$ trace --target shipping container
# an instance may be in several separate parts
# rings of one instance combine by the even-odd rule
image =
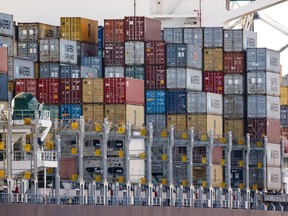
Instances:
[[[144,80],[145,76],[145,67],[143,66],[126,66],[125,68],[125,72],[124,76],[129,78],[140,79]]]
[[[61,156],[60,161],[60,178],[63,180],[71,180],[73,174],[77,174],[78,176],[77,162],[77,158],[75,157],[67,157]]]
[[[288,105],[288,86],[280,86],[280,105]]]
[[[145,43],[141,41],[127,41],[129,42],[125,42],[125,64],[128,65],[144,65],[145,63]]]
[[[24,58],[28,58],[32,59],[32,60],[37,62],[39,59],[39,43],[36,41],[20,42],[19,40],[17,50],[18,51],[17,56],[20,57]]]
[[[166,44],[166,66],[171,67],[186,67],[186,44]]]
[[[187,94],[185,90],[170,90],[166,91],[166,105],[167,113],[170,114],[182,114],[186,113],[186,100]]]
[[[243,49],[246,50],[248,49],[246,48],[256,48],[257,46],[257,32],[250,31],[244,30],[243,31]]]
[[[101,58],[97,57],[85,57],[81,58],[81,76],[84,76],[86,72],[90,73],[87,75],[90,76],[89,74],[90,74],[92,69],[87,69],[89,68],[93,68],[93,76],[95,76],[99,78],[102,78],[103,74],[103,60]],[[83,66],[83,70],[82,72],[82,68]]]
[[[204,30],[204,47],[210,48],[223,47],[223,28],[221,27],[205,27]]]
[[[219,94],[223,94],[224,88],[224,76],[222,72],[206,72],[205,70],[204,75],[204,91],[207,92],[215,93]]]
[[[75,119],[80,119],[80,118],[82,115],[82,108],[80,104],[63,104],[61,105],[60,106],[60,119],[66,119],[64,120]]]
[[[166,67],[163,65],[153,66],[155,65],[146,65],[145,76],[145,81],[146,79],[145,86],[146,90],[150,90],[155,89],[155,90],[162,89],[166,89]]]
[[[163,31],[163,39],[164,39],[166,43],[183,43],[184,37],[183,32],[183,28],[177,27],[179,28],[164,28]]]
[[[249,95],[247,98],[247,112],[248,118],[263,118],[280,119],[280,98],[278,97],[269,96],[255,95]]]
[[[239,74],[228,74],[224,75],[224,94],[235,94],[237,95],[244,94],[244,76]]]
[[[37,80],[35,79],[16,79],[15,82],[15,95],[16,95],[22,92],[26,92],[31,94],[36,97],[37,97],[37,91],[38,87],[37,84]]]
[[[13,75],[13,79],[18,79],[31,78],[35,78],[34,68],[34,64],[33,60],[21,58],[15,58],[14,56],[13,69],[14,67]]]
[[[8,80],[10,81],[14,80],[14,57],[8,57]]]
[[[85,121],[85,122],[89,122],[102,124],[104,119],[104,105],[102,104],[83,104],[82,108],[83,110],[83,114]]]
[[[225,29],[224,32],[224,51],[229,52],[240,52],[247,49],[248,48],[256,48],[257,46],[257,34],[256,32],[246,31],[242,29],[233,30],[227,29]]]
[[[284,128],[288,128],[288,107],[286,104],[285,106],[281,106],[280,111],[280,117],[281,127]]]
[[[242,169],[231,169],[231,187],[234,188],[240,188],[240,184],[244,184],[244,170]]]
[[[40,63],[39,68],[39,78],[59,78],[60,67],[58,63]]]
[[[281,191],[283,187],[282,184],[282,173],[281,168],[269,167],[267,169],[267,190],[280,191]]]
[[[52,122],[52,125],[56,119],[59,119],[59,105],[50,105],[44,104],[43,106],[43,110],[47,110],[50,111],[50,118]]]
[[[0,68],[0,73],[4,73],[8,74],[8,49],[5,47],[0,47],[0,63],[1,61]]]
[[[103,83],[103,79],[82,79],[82,85],[83,103],[103,103],[104,93]]]
[[[280,125],[280,121],[278,120],[263,118],[248,118],[247,123],[247,132],[250,133],[251,137],[251,144],[254,145],[256,141],[263,141],[263,136],[267,135],[267,141],[273,143],[280,143],[281,130]]]
[[[267,143],[267,166],[270,167],[278,167],[280,168],[282,158],[281,145],[279,144]]]
[[[203,47],[203,28],[197,27],[188,27],[183,29],[184,39],[184,43],[187,43],[192,44],[196,46]]]
[[[3,73],[0,73],[0,101],[8,101],[8,75]]]
[[[169,128],[173,125],[175,130],[178,131],[188,130],[187,129],[186,114],[167,114],[167,128]]]
[[[93,57],[98,55],[98,45],[93,43],[87,43],[81,42],[79,43],[80,45],[80,56],[83,57]]]
[[[221,48],[205,48],[204,51],[204,71],[223,71],[223,49]]]
[[[187,128],[194,127],[194,129],[196,133],[196,135],[206,134],[211,130],[213,131],[215,135],[220,136],[222,136],[223,132],[223,119],[221,115],[213,115],[207,114],[209,115],[203,114],[187,114]]]
[[[98,49],[103,49],[104,45],[104,26],[98,26],[98,40],[97,45],[98,43]]]
[[[42,79],[38,79],[37,87],[38,85],[37,92],[37,98],[40,103],[49,104],[58,104],[59,102],[59,79],[47,78],[40,78]]]
[[[143,80],[127,78],[104,78],[104,90],[105,100],[104,98],[105,103],[110,104],[122,104],[124,103],[129,104],[140,105],[144,105],[144,82]]]
[[[245,121],[242,119],[224,119],[224,134],[228,134],[229,131],[231,131],[234,138],[241,138],[245,136]]]
[[[280,73],[280,52],[273,50],[265,48],[250,48],[248,49],[247,50],[247,71],[267,71],[276,73]]]
[[[210,167],[211,173],[210,172],[211,180],[211,186],[216,187],[220,187],[223,182],[224,182],[223,175],[223,167],[220,165],[212,165],[212,167]],[[206,167],[193,167],[193,184],[196,186],[204,186],[202,185],[205,181],[207,183],[207,177]],[[207,186],[209,186],[208,184]]]
[[[40,62],[59,62],[60,60],[60,40],[58,39],[41,39],[39,43],[39,50],[40,58],[39,56]]]
[[[223,65],[223,70],[225,74],[243,74],[245,71],[245,56],[244,52],[224,52],[223,58],[224,58],[223,62],[224,66]]]
[[[202,63],[203,56],[202,52],[202,48],[198,46],[196,46],[192,44],[187,44],[186,51],[187,49],[186,58],[187,56],[186,62],[186,66],[189,68],[197,69],[201,69],[203,68]]]
[[[82,103],[82,80],[80,79],[60,79],[59,95],[60,99],[59,102],[62,104],[78,103]]]
[[[147,90],[146,93],[146,108],[145,112],[148,114],[162,114],[166,112],[166,95],[164,90]]]
[[[156,130],[161,130],[167,127],[166,122],[166,115],[164,114],[147,114],[146,117],[146,121],[145,125],[148,126],[150,122],[151,124],[152,122],[153,129]]]
[[[240,95],[227,95],[225,96],[224,97],[224,118],[231,119],[239,119],[244,118],[245,112],[244,96]]]
[[[15,53],[14,52],[13,39],[11,37],[1,36],[0,34],[0,46],[2,47],[6,47],[8,50],[8,56],[12,57],[13,56],[17,56],[13,54]]]
[[[120,126],[124,125],[125,127],[129,120],[132,125],[133,126],[140,127],[144,125],[144,115],[145,117],[144,110],[144,106],[127,104],[105,104],[105,118],[108,118],[109,123],[114,123]]]
[[[18,40],[21,41],[39,41],[40,39],[57,38],[59,37],[58,33],[58,29],[57,26],[41,23],[24,23],[20,22],[22,23],[18,23]]]
[[[68,40],[64,39],[60,39],[60,63],[67,64],[78,64],[78,58],[77,43],[76,41]]]
[[[148,65],[164,65],[166,61],[165,56],[166,58],[165,45],[165,41],[146,41],[145,46],[145,64]]]
[[[196,114],[203,114],[207,113],[207,94],[204,92],[198,92],[188,91],[187,94],[187,113]]]
[[[13,15],[2,13],[0,13],[0,35],[4,35],[10,37],[14,36],[13,35]]]
[[[105,66],[115,66],[119,65],[120,66],[124,66],[125,64],[125,47],[124,43],[116,44],[110,44],[106,43],[105,45],[104,52],[104,56]]]
[[[83,78],[101,78],[102,76],[102,72],[98,71],[98,69],[96,68],[82,66],[80,67],[81,75],[80,77]]]
[[[128,17],[124,17],[125,23],[125,40],[128,41],[135,41],[160,40],[161,38],[161,22],[158,20],[140,16],[130,16]]]
[[[125,77],[125,73],[124,68],[123,66],[108,66],[110,67],[106,67],[104,68],[105,72],[104,74],[105,78],[118,78],[123,77],[121,78]]]
[[[263,170],[261,169],[251,169],[250,167],[249,172],[249,185],[250,189],[254,189],[254,191],[256,187],[257,189],[258,190],[263,190],[264,184],[264,177],[265,179],[263,172]]]
[[[84,18],[80,17],[61,17],[60,20],[61,34],[61,38],[69,40],[71,40],[89,43],[97,44],[98,40],[98,21]]]
[[[105,19],[104,22],[104,42],[107,43],[124,43],[125,41],[125,23],[124,19]]]

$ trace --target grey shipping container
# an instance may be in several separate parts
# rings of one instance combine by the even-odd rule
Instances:
[[[79,47],[77,42],[75,41],[68,40],[62,39],[60,39],[60,63],[69,64],[77,64],[78,62],[78,54],[79,52],[78,47]]]
[[[59,74],[60,78],[80,78],[81,75],[80,66],[76,66],[72,65],[71,66],[65,65],[61,65],[60,68],[60,72]]]
[[[105,67],[105,78],[124,77],[124,67],[122,66],[112,66],[108,67]]]
[[[213,48],[222,47],[223,45],[223,28],[221,27],[207,27],[205,28],[204,29],[204,47],[209,48]]]
[[[184,43],[187,43],[195,45],[201,47],[203,47],[203,29],[201,28],[194,28],[190,27],[192,28],[185,28],[183,29],[184,39]]]
[[[81,78],[102,78],[102,71],[100,71],[96,68],[81,66],[80,71],[81,69]]]
[[[125,42],[125,64],[128,65],[144,65],[145,59],[145,46],[144,42],[138,41],[128,41],[130,42]]]
[[[152,123],[153,128],[158,129],[162,129],[166,128],[166,115],[164,114],[147,114],[146,117],[146,124],[148,127],[149,123]]]
[[[244,92],[244,76],[240,74],[226,74],[228,75],[224,75],[224,94],[243,94]]]
[[[6,74],[1,74],[0,72],[0,101],[8,101],[8,75]]]
[[[192,44],[187,44],[186,51],[186,65],[188,68],[201,69],[202,69],[202,62],[203,64],[202,58],[203,60],[202,48],[198,46],[196,46]]]
[[[167,77],[166,84],[168,89],[185,89],[186,87],[186,69],[184,68],[178,68],[174,67],[176,68],[167,68],[166,73],[166,79]]]
[[[0,35],[4,35],[10,37],[14,36],[13,35],[13,15],[2,13],[0,13]]]
[[[39,43],[40,57],[40,62],[59,62],[60,60],[60,43],[59,39],[41,39]]]
[[[190,91],[188,92],[187,93],[187,113],[192,114],[203,114],[207,113],[207,94],[204,92],[194,92]]]
[[[169,67],[186,67],[186,44],[177,44],[173,43],[175,44],[166,44],[166,65]]]
[[[240,95],[227,95],[225,96],[224,97],[224,117],[228,119],[239,119],[244,118],[244,110],[245,112],[244,105],[244,97]]]
[[[21,41],[37,41],[41,39],[50,38],[58,38],[59,36],[58,26],[53,26],[48,24],[40,23],[18,23],[18,40]]]
[[[14,56],[13,69],[14,69],[13,74],[13,79],[31,78],[35,79],[34,64],[33,60],[21,58],[15,58]]]
[[[164,28],[163,31],[163,39],[164,39],[166,43],[183,43],[183,28]]]
[[[59,78],[60,67],[59,64],[55,63],[40,63],[39,68],[39,78]]]
[[[13,57],[11,56],[15,56],[14,55],[13,39],[11,37],[1,36],[0,34],[0,46],[5,47],[7,47],[8,51],[8,56]]]
[[[145,70],[144,66],[126,66],[125,69],[125,77],[133,78],[137,79],[141,79],[144,80],[145,74]]]
[[[18,55],[17,55],[18,57],[29,58],[37,62],[39,58],[39,51],[38,42],[36,41],[29,41],[27,42],[18,42],[18,48],[17,46]]]

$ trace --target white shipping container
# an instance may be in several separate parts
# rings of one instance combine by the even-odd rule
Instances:
[[[34,65],[34,64],[33,60],[29,59],[21,58],[14,58],[14,66],[13,79],[31,78],[35,78]]]
[[[135,155],[139,156],[139,154],[145,152],[145,140],[143,139],[131,139],[129,146],[129,155]]]
[[[0,35],[11,36],[12,38],[13,34],[13,15],[2,13],[0,13]]]
[[[133,183],[140,183],[141,177],[142,179],[145,175],[145,160],[134,160],[130,159],[129,161],[130,171],[130,182]]]
[[[186,51],[187,52],[186,57],[186,64],[188,68],[202,69],[202,61],[203,57],[202,52],[202,48],[198,46],[196,46],[192,44],[187,44]]]
[[[239,74],[227,74],[225,75],[224,76],[224,93],[227,94],[243,94],[244,90],[243,77],[243,75]]]
[[[271,72],[266,72],[266,86],[267,84],[266,89],[267,89],[266,93],[270,95],[276,96],[280,96],[280,74],[270,73]]]
[[[207,114],[223,115],[223,99],[221,94],[209,93],[207,93]]]
[[[204,92],[196,92],[188,91],[187,94],[187,113],[192,114],[205,114],[207,111],[207,94]]]
[[[191,69],[187,68],[186,71],[186,88],[189,90],[202,91],[202,71],[200,70]]]
[[[248,48],[256,48],[257,46],[257,32],[255,32],[243,30],[243,49],[246,50]]]
[[[281,163],[281,146],[282,145],[278,144],[267,143],[267,166],[272,167],[280,167]]]
[[[278,191],[282,189],[282,180],[281,169],[279,168],[272,167],[268,167],[267,170],[267,189],[269,190],[273,190]]]
[[[144,65],[145,56],[144,49],[145,51],[144,46],[145,48],[144,42],[138,41],[128,41],[130,42],[125,42],[125,64],[128,65]]]
[[[11,37],[1,36],[0,34],[0,46],[2,47],[6,47],[8,50],[8,56],[16,56],[18,55],[14,55],[14,49],[13,39]],[[17,44],[15,41],[14,43]]]
[[[124,67],[122,66],[108,66],[110,67],[105,67],[105,78],[113,78],[124,77]]]
[[[276,119],[280,119],[280,97],[267,96],[267,118]]]
[[[69,40],[61,39],[60,40],[60,63],[75,64],[77,64],[78,60],[77,51],[77,43],[78,42]]]

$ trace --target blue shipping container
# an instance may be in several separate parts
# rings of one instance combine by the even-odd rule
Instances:
[[[64,104],[60,106],[60,119],[79,119],[82,114],[82,108],[80,104]]]
[[[146,113],[151,114],[158,114],[165,113],[166,109],[166,99],[165,97],[166,95],[164,90],[149,90],[147,91],[146,92]]]
[[[8,75],[6,74],[0,74],[0,100],[3,101],[8,101]]]
[[[103,74],[103,63],[102,58],[96,57],[82,57],[81,60],[81,66],[89,67],[94,68],[96,68],[99,73],[99,74]]]
[[[186,67],[186,44],[178,44],[174,43],[172,44],[166,44],[166,65],[169,67]]]
[[[187,94],[185,90],[168,90],[166,94],[167,108],[167,113],[170,114],[185,114],[186,112],[186,96]]]
[[[102,26],[98,26],[98,49],[103,49],[104,42],[103,39],[104,31],[104,27]]]
[[[280,119],[281,124],[282,128],[284,128],[288,127],[288,106],[281,106]]]

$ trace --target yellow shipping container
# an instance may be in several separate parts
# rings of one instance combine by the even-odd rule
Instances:
[[[204,71],[223,71],[223,50],[220,48],[205,48],[204,51]]]
[[[103,87],[103,79],[95,78],[91,78],[89,79],[83,79],[82,81],[83,103],[103,103],[104,88]]]
[[[83,115],[86,122],[89,121],[91,121],[97,123],[103,123],[104,117],[104,105],[102,104],[84,104],[82,108],[83,112]]]
[[[288,86],[281,86],[280,91],[280,105],[288,105]]]
[[[108,121],[117,124],[118,126],[122,125],[126,125],[129,120],[133,126],[135,126],[139,127],[144,125],[144,115],[145,117],[144,110],[144,106],[126,104],[106,104],[105,107],[105,117],[108,118]]]
[[[34,69],[35,79],[38,79],[39,77],[39,63],[35,62],[34,63]]]
[[[98,21],[94,20],[92,20],[80,17],[61,17],[61,38],[69,40],[71,40],[89,43],[97,44],[98,40]]]
[[[186,119],[186,115],[184,114],[171,114],[167,115],[167,128],[170,128],[171,125],[173,125],[176,131],[186,130],[187,128]]]
[[[227,131],[232,131],[233,136],[236,136],[237,138],[245,136],[244,135],[244,120],[240,119],[238,120],[229,120],[225,119],[224,122],[224,134],[226,134],[229,132]]]
[[[195,132],[202,134],[209,132],[211,130],[213,130],[214,134],[217,135],[223,135],[223,121],[222,116],[215,115],[195,114],[188,114],[187,117],[187,128],[194,127]]]
[[[212,182],[212,186],[215,187],[220,187],[220,186],[223,181],[223,167],[220,165],[212,165],[211,170],[211,174],[210,174]],[[202,181],[206,181],[208,184],[207,180],[206,167],[193,167],[193,176],[194,182],[198,182],[196,186],[200,186],[202,185]]]

